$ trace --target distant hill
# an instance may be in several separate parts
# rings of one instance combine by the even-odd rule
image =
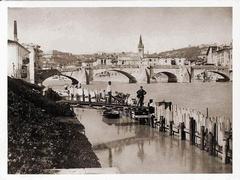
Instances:
[[[165,57],[173,58],[180,57],[178,58],[182,57],[187,58],[189,60],[195,60],[199,59],[198,57],[203,55],[205,54],[208,47],[209,46],[194,46],[192,47],[187,47],[179,49],[176,49],[172,50],[159,53],[160,56]]]

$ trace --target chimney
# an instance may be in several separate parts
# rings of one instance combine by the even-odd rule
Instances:
[[[17,30],[17,22],[18,21],[14,20],[14,41],[18,41]]]

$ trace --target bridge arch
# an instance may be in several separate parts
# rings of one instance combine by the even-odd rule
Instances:
[[[115,69],[111,69],[109,70],[105,70],[105,72],[114,71],[122,74],[128,78],[129,79],[129,83],[136,83],[137,81],[135,77],[129,73],[121,70]]]
[[[40,83],[42,84],[45,79],[46,81],[46,79],[55,75],[63,76],[66,77],[71,80],[73,85],[76,84],[78,84],[78,80],[70,76],[62,74],[61,72],[55,69],[51,69],[49,70],[40,70],[36,71],[35,76],[35,82],[36,84]]]
[[[219,75],[224,78],[224,81],[230,81],[230,77],[227,75],[221,72],[212,70],[210,70],[206,72],[209,72],[214,73]]]
[[[168,82],[173,82],[174,83],[178,82],[177,77],[175,74],[167,71],[162,71],[160,72],[159,72],[155,74],[154,73],[153,79],[155,79],[161,74],[163,74],[167,76],[168,78]]]

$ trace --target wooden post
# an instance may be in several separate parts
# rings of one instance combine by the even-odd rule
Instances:
[[[229,149],[229,138],[228,138],[225,136],[223,140],[222,155],[222,162],[225,164],[229,163],[228,153]]]
[[[201,126],[200,130],[201,130],[200,134],[201,138],[200,136],[201,140],[200,149],[203,150],[204,150],[204,146],[205,134],[205,127],[203,126]]]
[[[186,140],[185,126],[184,122],[181,122],[180,125],[180,139],[182,140]]]
[[[83,89],[83,96],[82,94],[83,98],[83,102],[85,102],[85,94]]]
[[[165,132],[165,118],[162,116],[160,116],[160,127],[159,131],[164,132]]]
[[[108,99],[105,94],[105,104],[109,103],[107,101]]]
[[[209,116],[208,108],[206,108],[206,118],[210,117]]]
[[[195,145],[195,121],[191,116],[190,118],[189,125],[189,129],[190,141],[190,145]]]
[[[209,155],[213,155],[213,136],[212,132],[209,132],[208,135],[208,147]]]
[[[95,96],[96,102],[99,102],[99,96],[98,92],[94,94],[96,95]]]
[[[154,119],[155,118],[152,114],[151,119],[151,127],[154,128],[155,128]]]
[[[89,92],[89,103],[91,103],[91,94]]]
[[[172,136],[173,134],[173,121],[170,121],[169,124],[169,135]]]
[[[216,151],[217,137],[217,125],[215,122],[213,125],[213,143],[212,141],[213,147],[213,155],[216,155]]]

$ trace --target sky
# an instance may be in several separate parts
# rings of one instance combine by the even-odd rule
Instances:
[[[232,8],[224,7],[204,7],[196,8],[190,7],[186,8],[180,7],[138,7],[140,8],[129,7],[125,8],[121,7],[77,8],[9,8],[8,25],[8,38],[13,40],[13,21],[17,19],[18,29],[18,37],[20,43],[30,43],[39,44],[44,51],[49,51],[54,49],[66,52],[70,52],[75,54],[103,52],[136,52],[140,34],[142,35],[143,43],[145,47],[145,52],[153,53],[185,47],[203,44],[215,43],[222,44],[232,42]]]

